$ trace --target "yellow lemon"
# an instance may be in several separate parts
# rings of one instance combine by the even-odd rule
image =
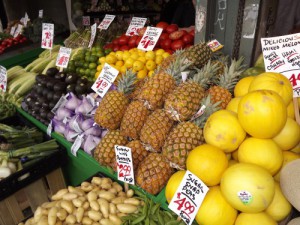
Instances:
[[[130,57],[135,60],[139,58],[139,56],[137,52],[133,52],[135,53],[131,53]]]
[[[126,61],[129,57],[130,59],[130,55],[129,51],[124,51],[122,57],[123,61]]]
[[[138,70],[137,77],[139,79],[143,79],[147,76],[148,72],[148,71],[144,69],[139,71]]]
[[[100,71],[97,71],[95,74],[95,79],[97,79],[100,74]]]
[[[115,56],[116,56],[118,60],[122,60],[123,58],[123,52],[121,51],[116,51]]]
[[[148,77],[152,77],[154,73],[153,69],[152,71],[149,71],[148,73]]]
[[[156,56],[161,55],[161,56],[165,53],[164,49],[159,49],[155,51]]]
[[[149,51],[145,53],[145,58],[148,60],[154,60],[155,58],[155,53],[153,51]]]
[[[156,69],[156,65],[155,61],[151,60],[147,60],[146,62],[146,66],[147,70],[155,70]]]
[[[146,52],[142,50],[138,49],[137,50],[137,51],[140,57],[141,56],[145,56],[145,54]]]
[[[127,69],[125,65],[123,65],[122,67],[121,65],[120,71],[122,74],[126,74],[125,73]]]
[[[128,58],[125,62],[125,64],[123,64],[127,67],[125,68],[132,68],[134,61],[132,58]]]
[[[118,60],[115,64],[115,65],[120,67],[124,65],[124,61],[120,60]]]
[[[106,57],[104,56],[99,58],[99,62],[100,64],[104,64],[106,61]]]
[[[101,71],[103,67],[103,65],[98,65],[97,67],[97,71]]]
[[[106,56],[106,62],[111,65],[115,64],[117,60],[117,57],[114,55],[110,54]]]
[[[133,65],[133,69],[137,71],[139,71],[143,69],[144,67],[144,63],[138,60],[134,61]]]
[[[138,60],[144,63],[145,64],[147,60],[146,59],[144,56],[138,56],[140,57],[136,60]]]
[[[157,55],[155,59],[155,63],[158,65],[162,64],[160,63],[165,59],[161,56],[163,55]]]
[[[170,53],[166,52],[165,51],[162,55],[164,59],[170,56]]]
[[[109,55],[116,56],[116,53],[112,51],[112,52],[109,53]]]

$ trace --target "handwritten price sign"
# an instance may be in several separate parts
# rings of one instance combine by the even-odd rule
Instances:
[[[82,22],[83,26],[90,26],[90,16],[83,16],[82,18]]]
[[[41,48],[48,49],[52,49],[53,45],[54,29],[54,24],[48,23],[43,23],[42,26],[42,37]]]
[[[300,97],[300,51],[299,47],[300,39],[300,33],[288,35],[269,38],[262,38],[261,41],[263,53],[264,58],[265,68],[267,72],[275,72],[280,73],[286,76],[290,81],[293,87],[293,97]]]
[[[147,20],[147,18],[135,17],[133,17],[126,32],[126,35],[129,36],[137,35],[139,30],[139,29],[143,28]]]
[[[107,30],[110,25],[114,19],[115,17],[115,15],[112,15],[106,14],[104,18],[98,27],[99,29],[103,30]]]
[[[97,30],[97,23],[93,23],[95,24],[91,26],[91,36],[90,41],[88,47],[91,48],[93,44],[96,34]]]
[[[180,216],[185,223],[190,225],[193,221],[209,189],[199,178],[187,170],[185,175],[177,190],[172,199],[168,207],[179,216]]]
[[[148,51],[154,50],[153,49],[157,42],[161,34],[163,29],[159,28],[153,27],[148,26],[137,48],[141,50]]]
[[[18,25],[15,31],[13,36],[16,37],[22,32],[23,26],[24,25],[19,24]]]
[[[1,66],[0,67],[0,91],[6,92],[7,82],[7,71],[5,67]]]
[[[10,35],[14,36],[15,30],[16,30],[16,26],[13,26],[12,28],[11,26]]]
[[[134,184],[134,177],[133,164],[131,148],[129,148],[125,146],[121,146],[115,145],[115,150],[117,166],[118,180],[131,184]]]
[[[99,96],[103,98],[106,93],[118,75],[119,73],[119,71],[111,66],[109,64],[105,63],[103,68],[100,74],[95,82],[92,87],[92,88]]]
[[[71,52],[72,50],[71,48],[61,47],[60,48],[57,58],[56,62],[56,66],[63,68],[67,68],[70,57]]]
[[[43,10],[39,10],[38,18],[39,16],[39,18],[43,18]]]

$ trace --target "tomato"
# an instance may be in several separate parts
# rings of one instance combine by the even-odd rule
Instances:
[[[136,40],[136,46],[138,46],[140,41],[141,41],[142,37],[143,36],[139,36]]]
[[[186,34],[184,35],[183,35],[182,39],[185,44],[192,44],[194,40],[194,36],[193,36],[190,34]]]
[[[121,35],[123,36],[119,37],[119,45],[124,45],[128,44],[129,38],[130,40],[130,37],[125,35]]]
[[[166,30],[166,32],[170,34],[171,33],[178,30],[178,25],[174,24],[171,24],[167,26],[165,30]]]
[[[112,44],[117,45],[119,44],[119,38],[115,38],[112,42]]]
[[[104,47],[102,48],[107,49],[112,49],[113,48],[113,44],[111,43],[104,45]]]
[[[189,31],[189,35],[190,33],[193,37],[195,34],[195,30],[193,29]]]
[[[175,31],[169,34],[169,38],[172,40],[176,40],[181,38],[184,34],[185,33],[181,30],[177,30],[179,31]]]
[[[116,44],[117,45],[113,45],[112,50],[113,52],[114,50],[114,52],[119,50],[120,46]]]
[[[143,36],[147,28],[148,27],[144,27],[138,30],[138,34],[139,36]]]
[[[161,44],[161,41],[163,40],[159,39],[156,44],[155,47],[155,48],[159,48]]]
[[[164,40],[168,38],[169,38],[169,34],[165,32],[162,32],[162,33],[159,38],[159,40]]]
[[[166,39],[161,41],[160,46],[161,48],[166,49],[170,49],[171,48],[172,40],[168,38]]]
[[[161,28],[164,30],[166,29],[169,24],[166,22],[161,21],[157,23],[156,26],[156,27]]]
[[[171,45],[171,49],[175,51],[176,50],[183,49],[185,45],[185,43],[181,40],[177,40],[173,41]]]
[[[130,49],[128,45],[123,45],[118,49],[122,51],[129,50]]]
[[[128,42],[128,46],[131,48],[133,48],[137,46],[136,43],[137,38],[138,40],[138,36],[136,35],[132,36],[131,36]]]

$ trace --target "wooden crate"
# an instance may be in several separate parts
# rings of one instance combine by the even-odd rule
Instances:
[[[54,194],[59,190],[65,188],[66,186],[63,174],[61,168],[57,168],[43,177],[35,181],[23,188],[19,190],[15,193],[0,201],[0,225],[12,225],[17,224],[23,221],[27,218],[32,216],[37,207],[43,203],[49,201],[50,197]]]

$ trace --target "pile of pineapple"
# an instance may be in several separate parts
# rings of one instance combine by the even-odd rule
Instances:
[[[119,145],[130,147],[132,151],[136,184],[153,195],[160,192],[166,184],[171,175],[177,170],[185,169],[186,159],[191,150],[204,143],[203,128],[207,118],[215,111],[225,107],[231,99],[233,89],[243,71],[242,59],[229,61],[226,56],[216,57],[204,41],[182,51],[177,52],[166,59],[150,78],[137,82],[136,74],[128,70],[118,83],[118,89],[107,93],[104,97],[95,114],[95,122],[100,126],[109,130],[94,151],[94,158],[102,165],[111,167],[116,171],[116,160],[114,146]],[[182,71],[188,74],[187,80],[183,81]]]

